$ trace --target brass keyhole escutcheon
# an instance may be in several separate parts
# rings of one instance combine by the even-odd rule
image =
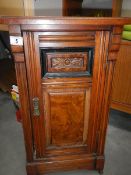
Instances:
[[[40,98],[36,97],[34,98],[33,99],[33,116],[38,116],[36,117],[40,116],[39,105],[39,99]]]

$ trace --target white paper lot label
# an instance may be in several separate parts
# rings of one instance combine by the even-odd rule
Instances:
[[[10,36],[10,44],[13,45],[23,46],[23,38],[18,36]]]

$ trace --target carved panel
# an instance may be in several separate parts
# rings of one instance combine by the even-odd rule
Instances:
[[[47,71],[50,72],[67,72],[82,71],[86,71],[88,65],[87,64],[88,60],[88,56],[87,54],[89,53],[78,53],[74,52],[76,53],[47,53],[47,65],[48,63],[47,68],[48,66]]]
[[[68,57],[68,58],[59,57],[53,58],[52,59],[51,63],[52,61],[52,67],[57,68],[63,68],[72,67],[76,68],[84,66],[83,65],[83,58],[79,58],[71,56],[73,57],[71,58]]]
[[[94,52],[94,48],[90,47],[81,47],[77,48],[70,47],[66,48],[42,48],[40,49],[41,55],[41,69],[42,77],[74,77],[87,76],[91,76],[92,74],[93,62]]]

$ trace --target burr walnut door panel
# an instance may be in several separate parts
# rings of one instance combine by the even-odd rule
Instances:
[[[90,95],[90,86],[86,80],[83,81],[83,84],[80,84],[76,77],[76,79],[78,83],[74,82],[74,80],[70,79],[65,81],[61,86],[59,82],[55,82],[55,85],[50,86],[46,81],[45,79],[43,82],[43,96],[44,100],[45,118],[45,124],[46,144],[46,148],[56,148],[78,146],[87,146],[87,141],[88,123],[89,117]],[[50,83],[54,84],[54,79],[53,81],[52,79]]]

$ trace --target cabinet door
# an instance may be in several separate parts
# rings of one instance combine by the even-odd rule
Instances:
[[[106,61],[106,55],[102,54],[100,47],[106,49],[108,48],[109,32],[104,33],[97,32],[97,34],[93,31],[88,32],[88,31],[78,32],[36,32],[23,32],[26,65],[30,99],[30,103],[32,122],[32,127],[34,147],[34,159],[43,158],[48,158],[52,156],[55,161],[60,161],[64,158],[61,156],[68,156],[63,159],[71,160],[70,164],[77,159],[77,166],[80,162],[81,167],[86,167],[87,164],[93,168],[95,159],[96,159],[95,155],[97,151],[98,139],[98,129],[100,125],[100,118],[102,106],[102,102],[98,103],[99,100],[103,102],[103,95],[105,80],[105,68],[102,63]],[[98,76],[102,73],[102,77]],[[96,35],[96,41],[94,40]]]
[[[56,148],[65,148],[65,147],[69,148],[73,146],[78,147],[87,146],[87,141],[88,123],[89,117],[90,95],[90,89],[91,87],[89,83],[88,85],[88,79],[84,79],[83,83],[79,78],[66,79],[60,78],[62,79],[58,81],[58,83],[56,79],[48,80],[43,80],[42,86],[43,88],[43,97],[44,101],[45,119],[46,147],[47,149]]]

